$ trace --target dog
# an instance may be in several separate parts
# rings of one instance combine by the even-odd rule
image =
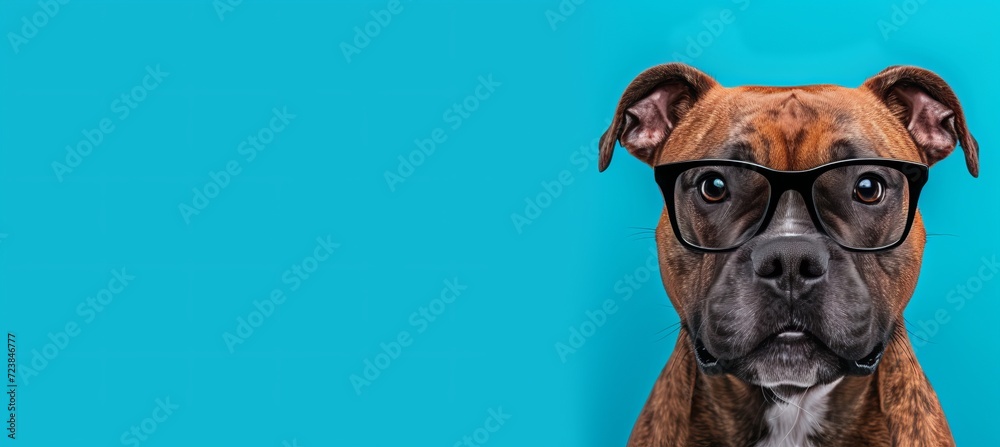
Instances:
[[[684,64],[672,63],[651,67],[633,80],[623,93],[609,127],[599,142],[599,171],[607,169],[617,143],[653,169],[666,202],[655,233],[661,277],[669,299],[681,318],[677,342],[634,426],[627,446],[947,446],[955,444],[938,399],[915,357],[902,314],[915,289],[927,234],[915,205],[929,167],[961,145],[970,174],[979,177],[978,144],[969,131],[958,99],[947,83],[931,71],[911,66],[890,66],[855,89],[832,85],[725,88],[705,73]]]

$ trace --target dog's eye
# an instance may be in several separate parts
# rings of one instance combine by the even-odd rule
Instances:
[[[864,204],[873,205],[878,203],[883,199],[885,188],[883,180],[879,177],[871,174],[867,174],[860,177],[857,182],[854,189],[854,199]]]
[[[728,189],[725,181],[722,176],[716,173],[710,173],[703,177],[700,184],[700,191],[703,198],[706,202],[711,203],[721,202],[728,197]]]

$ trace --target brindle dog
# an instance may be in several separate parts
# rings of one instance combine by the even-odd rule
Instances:
[[[624,91],[611,124],[600,142],[599,170],[608,168],[616,142],[654,169],[667,203],[655,233],[664,288],[681,319],[678,341],[634,427],[628,446],[738,446],[763,445],[871,446],[942,446],[955,444],[935,393],[916,360],[904,326],[903,311],[914,291],[927,235],[915,204],[929,166],[949,155],[961,143],[970,174],[978,176],[978,144],[970,133],[956,94],[938,75],[909,65],[889,67],[854,89],[830,85],[724,88],[709,76],[683,63],[654,66],[639,75]],[[857,159],[877,159],[870,166]]]

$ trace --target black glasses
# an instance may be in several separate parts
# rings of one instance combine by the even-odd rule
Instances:
[[[703,159],[655,166],[655,177],[664,197],[670,221],[677,239],[688,249],[705,252],[720,252],[732,250],[766,230],[781,197],[788,190],[797,191],[803,199],[816,228],[850,251],[868,252],[891,249],[903,243],[912,225],[919,194],[928,177],[928,166],[913,162],[888,159],[853,159],[838,161],[803,171],[778,171],[757,164],[735,160]]]

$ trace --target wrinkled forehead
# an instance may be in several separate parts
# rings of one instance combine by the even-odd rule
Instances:
[[[855,158],[890,158],[919,161],[915,148],[902,127],[889,111],[865,92],[837,86],[807,86],[803,87],[743,87],[715,90],[699,101],[689,115],[695,119],[682,121],[671,137],[661,159],[672,161],[702,158],[718,158],[748,161],[781,170],[804,170],[834,161]]]

